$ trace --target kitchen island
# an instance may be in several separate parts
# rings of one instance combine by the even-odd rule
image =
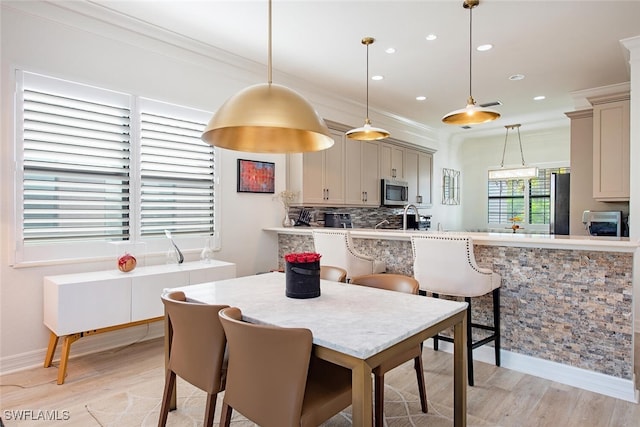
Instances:
[[[614,238],[583,236],[530,235],[517,233],[463,233],[473,238],[476,261],[480,266],[490,268],[502,276],[501,300],[502,366],[627,400],[638,402],[638,395],[634,387],[633,338],[633,257],[638,245],[627,238]],[[413,260],[410,237],[413,233],[431,233],[424,231],[350,229],[357,250],[386,262],[388,273],[413,275]],[[314,250],[310,227],[286,228],[269,228],[264,231],[277,234],[279,267],[285,253]],[[474,319],[491,324],[491,296],[479,297],[474,305]],[[476,359],[493,363],[490,349],[477,348],[474,352]]]

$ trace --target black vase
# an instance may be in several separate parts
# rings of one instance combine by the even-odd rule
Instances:
[[[286,297],[303,299],[308,298],[312,298],[320,296],[320,261],[305,263],[296,263],[286,262],[285,270],[286,280]]]

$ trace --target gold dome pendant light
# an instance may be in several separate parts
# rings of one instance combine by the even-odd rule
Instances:
[[[253,85],[242,90],[227,100],[212,117],[200,138],[211,145],[232,150],[261,153],[292,153],[324,150],[332,146],[334,142],[324,121],[309,102],[297,92],[284,86],[272,83],[272,0],[268,1],[268,83]]]
[[[445,124],[460,125],[470,125],[488,122],[496,119],[500,117],[500,113],[494,110],[478,107],[472,95],[472,9],[479,5],[479,0],[464,0],[463,5],[464,9],[469,9],[469,97],[465,108],[453,111],[444,116],[442,120]]]
[[[374,43],[375,39],[371,37],[366,37],[361,40],[362,44],[366,46],[367,52],[366,59],[367,57],[366,78],[366,117],[364,126],[347,131],[346,136],[351,139],[368,141],[384,139],[390,136],[389,132],[383,129],[371,126],[371,122],[369,118],[369,45]]]

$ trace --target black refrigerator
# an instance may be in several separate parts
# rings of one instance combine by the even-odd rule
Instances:
[[[570,174],[563,174],[551,173],[550,190],[550,234],[569,235],[570,190]]]

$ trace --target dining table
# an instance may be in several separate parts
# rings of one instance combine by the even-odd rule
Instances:
[[[273,272],[167,289],[163,292],[183,291],[189,301],[207,304],[223,304],[240,308],[245,322],[283,327],[308,328],[313,334],[313,352],[317,357],[348,368],[352,371],[352,426],[370,427],[373,423],[372,370],[387,360],[416,346],[439,332],[453,328],[453,367],[454,427],[466,426],[467,361],[466,350],[466,302],[434,298],[324,280],[320,282],[321,296],[306,299],[290,298],[285,295],[286,283],[285,272]],[[166,356],[169,352],[170,326],[165,318],[168,333],[165,346]]]

